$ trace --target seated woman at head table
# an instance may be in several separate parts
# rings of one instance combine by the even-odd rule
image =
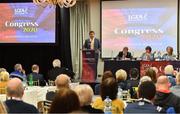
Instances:
[[[176,57],[177,56],[173,54],[173,47],[169,46],[166,48],[166,53],[162,56],[162,60],[171,61],[177,60]]]
[[[149,46],[148,45],[145,49],[145,52],[141,55],[140,59],[141,57],[141,60],[148,61],[153,61],[154,60],[154,56],[155,52],[153,54],[152,52],[152,48]]]

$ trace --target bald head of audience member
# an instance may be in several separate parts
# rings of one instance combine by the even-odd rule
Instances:
[[[7,96],[9,97],[22,98],[24,93],[24,88],[21,80],[17,78],[12,78],[14,79],[9,80],[7,86]]]
[[[57,77],[55,81],[56,86],[58,89],[61,88],[69,88],[70,79],[69,76],[68,76],[65,74],[61,74],[58,76]]]
[[[157,90],[169,90],[171,85],[167,76],[160,76],[157,81],[156,86]]]

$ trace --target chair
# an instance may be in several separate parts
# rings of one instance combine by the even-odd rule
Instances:
[[[37,81],[33,81],[32,87],[33,86],[39,86],[40,84],[39,85],[39,80]],[[30,81],[27,81],[28,85],[30,85]]]
[[[44,109],[43,111],[44,101],[40,101],[37,103],[37,107],[40,113],[43,113]]]
[[[48,100],[44,101],[39,101],[37,104],[38,109],[41,114],[48,114],[52,101],[46,101]]]
[[[51,86],[55,86],[55,81],[49,80],[48,81],[48,85]]]
[[[49,110],[51,106],[52,101],[47,101],[47,100],[43,102],[43,113],[48,114]]]

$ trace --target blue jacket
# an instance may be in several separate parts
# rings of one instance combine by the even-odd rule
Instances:
[[[168,77],[170,84],[171,82],[171,87],[176,85],[176,81],[174,76],[170,74],[166,74],[167,78]]]
[[[14,77],[18,78],[23,81],[26,81],[26,75],[16,70],[14,72],[10,73],[10,78],[16,78]]]

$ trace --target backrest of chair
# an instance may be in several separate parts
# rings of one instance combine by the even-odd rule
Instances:
[[[48,85],[51,86],[55,86],[55,81],[49,80],[48,81]]]
[[[45,114],[46,113],[47,114],[48,113],[51,106],[52,101],[49,101],[48,100],[44,101],[43,109]]]
[[[47,101],[40,101],[37,103],[38,109],[41,114],[48,114],[52,101],[51,101],[45,100]]]

